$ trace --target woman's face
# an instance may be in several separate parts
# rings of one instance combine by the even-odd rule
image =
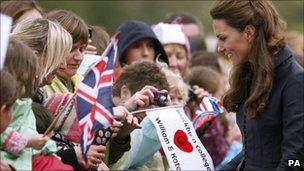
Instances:
[[[148,38],[144,38],[135,42],[128,47],[125,53],[125,57],[127,65],[131,64],[136,61],[142,61],[140,60],[147,61],[154,61],[155,55],[154,44],[152,40]]]
[[[66,66],[61,65],[57,73],[58,74],[62,77],[67,79],[70,78],[77,73],[77,71],[83,59],[84,52],[83,54],[85,47],[86,49],[86,45],[79,42],[74,44],[71,51],[66,58]]]
[[[186,69],[187,65],[188,58],[187,57],[186,50],[183,45],[175,44],[167,44],[169,45],[165,45],[164,48],[169,59],[169,64],[170,68],[174,73],[178,73],[182,75]]]
[[[250,44],[248,40],[247,35],[242,32],[240,32],[236,29],[228,25],[225,20],[221,19],[217,19],[213,20],[213,26],[214,32],[216,36],[218,39],[218,52],[225,55],[229,58],[232,63],[232,65],[236,65],[240,63],[241,61],[246,59],[248,54],[250,50]]]

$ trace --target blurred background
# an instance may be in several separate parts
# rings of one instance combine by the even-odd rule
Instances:
[[[192,15],[200,19],[204,25],[205,35],[212,35],[213,33],[211,19],[209,13],[209,9],[211,8],[213,1],[171,1],[148,1],[130,0],[120,1],[116,0],[108,1],[98,1],[88,0],[84,1],[66,0],[57,1],[51,0],[42,0],[44,1],[39,1],[44,10],[47,12],[53,9],[65,9],[73,11],[86,20],[88,24],[104,26],[110,35],[114,33],[119,24],[128,19],[135,19],[143,21],[149,24],[155,24],[164,20],[165,16],[173,12],[184,12]],[[304,1],[302,0],[274,0],[273,3],[276,7],[283,18],[284,18],[288,25],[287,31],[294,30],[303,33],[303,17],[304,9],[303,11]]]

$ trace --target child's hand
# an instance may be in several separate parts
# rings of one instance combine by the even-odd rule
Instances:
[[[153,92],[158,91],[155,87],[147,85],[144,88],[137,92],[129,99],[124,103],[124,105],[128,111],[132,111],[137,110],[141,108],[147,108],[154,99],[154,95]]]
[[[121,129],[123,125],[122,122],[114,120],[113,122],[113,126],[112,124],[111,129],[113,130],[112,137],[113,138],[117,136],[117,134]]]
[[[28,147],[35,148],[33,149],[39,150],[43,148],[49,138],[50,137],[44,136],[42,135],[44,134],[40,134],[36,136],[35,137],[29,138],[27,146]]]
[[[196,85],[193,86],[194,92],[194,93],[200,100],[205,96],[213,96],[211,94],[204,89]]]
[[[141,126],[139,124],[138,119],[131,114],[129,114],[128,116],[127,114],[126,120],[122,123],[120,122],[115,124],[115,125],[113,124],[114,129],[118,129],[113,131],[116,133],[111,136],[114,137],[115,141],[119,143],[124,144],[128,138],[128,137],[133,130],[141,128]]]
[[[0,170],[3,171],[10,171],[13,169],[8,165],[6,164],[1,161],[0,162]]]
[[[105,157],[106,147],[101,145],[91,145],[87,153],[87,160],[88,158],[87,164],[89,168],[97,168],[99,164],[100,164],[104,161],[101,160]]]
[[[126,118],[129,113],[127,109],[123,106],[115,106],[117,107],[113,107],[113,111],[115,119],[118,120],[125,120]]]

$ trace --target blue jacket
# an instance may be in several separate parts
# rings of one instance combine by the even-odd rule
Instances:
[[[237,122],[243,137],[243,151],[233,159],[223,170],[236,170],[242,168],[245,170],[255,170],[259,171],[264,170],[304,170],[304,84],[304,70],[294,59],[291,52],[288,47],[284,47],[279,53],[275,55],[275,75],[272,90],[269,99],[269,103],[265,110],[257,118],[249,120],[243,118],[245,114],[242,104],[237,110]],[[302,161],[301,166],[288,166],[288,160],[298,161]]]

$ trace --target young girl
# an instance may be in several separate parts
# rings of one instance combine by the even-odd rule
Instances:
[[[7,51],[7,57],[5,63],[5,70],[12,74],[17,79],[17,88],[16,86],[18,100],[14,103],[13,115],[12,120],[8,127],[1,135],[1,159],[8,163],[18,170],[45,169],[49,169],[44,167],[32,167],[32,158],[35,154],[38,159],[40,153],[45,154],[51,154],[56,152],[56,144],[52,141],[48,140],[48,137],[38,134],[36,130],[36,121],[32,109],[32,100],[30,99],[34,94],[39,84],[40,79],[37,73],[41,73],[36,57],[32,50],[21,42],[15,39],[11,39]],[[55,169],[56,163],[59,169],[73,169],[70,167],[65,165],[54,156],[47,156],[43,159],[49,158],[53,162],[50,166]]]
[[[8,72],[3,70],[4,71],[0,71],[0,80],[1,84],[0,85],[0,133],[1,133],[5,130],[9,123],[11,119],[12,115],[12,107],[15,102],[17,98],[16,93],[16,81],[14,77],[9,73]]]
[[[14,77],[9,73],[7,71],[1,70],[0,73],[0,121],[0,133],[2,133],[6,128],[9,124],[12,117],[12,107],[15,102],[17,98],[16,93],[16,81]],[[0,170],[5,170],[9,171],[12,170],[12,167],[8,165],[4,162],[1,159],[0,164]]]

